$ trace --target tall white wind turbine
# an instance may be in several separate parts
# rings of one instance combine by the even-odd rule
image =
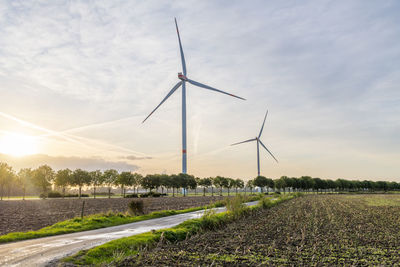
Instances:
[[[268,111],[269,110],[267,110],[261,129],[259,133],[259,135],[252,139],[247,140],[240,142],[232,144],[231,146],[249,142],[257,141],[257,172],[259,177],[260,175],[260,165],[259,148],[260,143],[262,147],[271,155],[274,160],[278,163],[278,161],[275,157],[262,142],[260,139],[261,135],[263,131],[264,125],[267,117]]]
[[[183,73],[178,73],[178,77],[180,80],[170,91],[157,107],[144,119],[143,124],[165,101],[182,85],[182,173],[187,173],[187,147],[186,126],[186,82],[187,82],[198,87],[221,93],[238,98],[244,100],[246,99],[240,97],[220,90],[201,83],[190,79],[186,76],[187,74],[186,65],[183,51],[179,32],[177,22],[175,17],[175,22],[178,38],[181,58],[182,66]]]

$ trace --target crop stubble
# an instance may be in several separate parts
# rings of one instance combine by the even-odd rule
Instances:
[[[295,199],[268,210],[258,210],[248,217],[233,223],[218,231],[202,233],[185,241],[174,244],[159,244],[155,250],[144,252],[137,258],[130,258],[115,264],[127,266],[186,266],[201,265],[234,266],[295,265],[354,265],[358,266],[371,265],[394,265],[400,263],[400,206],[390,203],[399,201],[400,197],[386,196],[382,195],[376,196],[313,195]],[[388,205],[373,205],[374,201],[381,203],[385,201]],[[391,198],[387,202],[385,198]]]

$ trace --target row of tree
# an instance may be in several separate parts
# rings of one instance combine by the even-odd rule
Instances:
[[[228,195],[231,188],[244,188],[244,182],[239,179],[226,178],[218,176],[214,178],[197,178],[191,175],[181,173],[177,175],[153,174],[143,176],[137,173],[125,172],[120,173],[116,170],[110,169],[103,172],[99,170],[89,172],[81,169],[77,169],[73,171],[69,169],[61,169],[56,172],[50,166],[46,165],[41,166],[36,169],[27,168],[21,169],[17,174],[7,163],[0,163],[0,191],[2,199],[6,191],[10,194],[11,189],[16,187],[22,190],[23,199],[25,196],[27,187],[33,185],[42,195],[46,195],[50,191],[52,186],[61,189],[64,197],[67,188],[78,188],[78,195],[80,198],[83,187],[92,187],[93,191],[93,196],[96,197],[96,189],[100,187],[107,187],[109,198],[111,194],[112,187],[121,187],[121,193],[125,196],[126,188],[131,188],[138,193],[139,187],[150,190],[161,190],[162,194],[166,190],[172,189],[173,196],[181,188],[185,196],[188,189],[197,190],[198,186],[203,187],[204,196],[207,188],[215,186],[220,188],[221,194],[223,188],[228,189]]]
[[[0,186],[1,200],[7,191],[9,196],[11,190],[16,188],[21,191],[24,199],[28,186],[34,186],[41,194],[45,195],[50,191],[52,186],[61,189],[63,197],[67,188],[78,188],[80,198],[83,187],[91,187],[93,190],[93,196],[96,197],[96,189],[100,187],[107,187],[108,191],[108,195],[110,198],[112,188],[119,186],[124,197],[127,188],[130,188],[137,192],[139,187],[150,190],[161,190],[162,193],[172,189],[173,196],[181,188],[184,194],[190,189],[195,190],[200,186],[203,190],[203,196],[211,187],[211,194],[214,195],[214,188],[219,189],[220,196],[225,188],[229,194],[233,188],[238,193],[238,189],[249,188],[251,193],[257,186],[262,191],[266,190],[283,191],[312,191],[317,192],[328,191],[340,191],[381,190],[385,191],[392,190],[400,190],[400,183],[380,181],[353,181],[341,179],[333,180],[327,180],[305,176],[299,178],[283,176],[275,180],[261,176],[249,181],[245,184],[243,180],[223,177],[219,176],[206,178],[197,178],[191,175],[185,174],[170,175],[164,174],[154,174],[143,176],[137,173],[125,172],[120,173],[116,170],[110,169],[103,172],[99,170],[93,171],[88,171],[80,169],[73,170],[65,169],[54,171],[50,166],[46,165],[41,166],[35,169],[27,168],[22,169],[17,173],[13,171],[12,167],[5,163],[0,163]]]
[[[283,176],[281,178],[274,180],[263,176],[259,176],[254,179],[248,181],[246,186],[250,188],[259,187],[262,191],[265,187],[267,191],[271,188],[281,191],[311,191],[315,192],[338,191],[391,191],[400,190],[400,183],[383,181],[375,181],[363,180],[365,181],[340,179],[334,180],[317,178],[313,178],[309,176],[303,176],[299,178]]]

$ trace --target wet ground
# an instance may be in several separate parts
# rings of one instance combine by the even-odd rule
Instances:
[[[189,219],[198,218],[202,215],[204,211],[198,211],[171,216],[112,227],[70,234],[42,238],[17,242],[0,245],[0,266],[44,266],[48,263],[55,260],[75,253],[84,249],[88,249],[118,238],[134,235],[146,232],[175,226]],[[225,211],[225,208],[216,208],[217,212]],[[246,205],[254,205],[258,202],[251,202]]]

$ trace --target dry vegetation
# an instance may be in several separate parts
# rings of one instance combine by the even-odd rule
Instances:
[[[258,210],[248,217],[237,221],[218,231],[207,232],[178,243],[161,243],[153,250],[146,252],[142,252],[139,258],[129,258],[115,264],[121,266],[200,266],[206,265],[223,266],[294,265],[354,265],[358,266],[375,265],[381,265],[392,266],[400,263],[400,233],[399,229],[400,221],[400,196],[386,195],[311,195],[292,200],[268,210]]]

